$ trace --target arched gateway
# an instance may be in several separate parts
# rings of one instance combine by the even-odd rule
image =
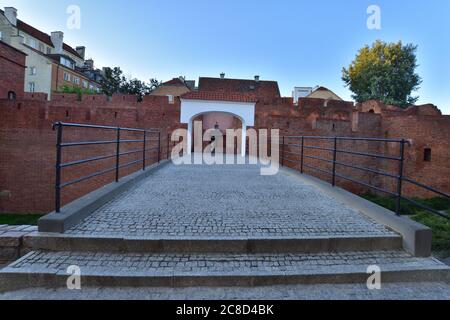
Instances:
[[[188,136],[187,147],[188,153],[191,153],[192,147],[193,122],[197,117],[214,113],[218,113],[231,115],[239,119],[242,124],[241,153],[242,157],[246,155],[246,133],[247,127],[253,127],[255,120],[255,110],[256,100],[239,95],[208,94],[208,93],[191,92],[181,97],[181,115],[180,122],[183,123],[188,124]]]

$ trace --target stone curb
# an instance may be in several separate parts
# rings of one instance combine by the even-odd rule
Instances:
[[[200,239],[188,238],[166,239],[134,239],[106,237],[89,237],[35,233],[27,235],[24,239],[24,247],[35,250],[63,251],[67,250],[76,251],[121,252],[172,253],[287,253],[309,253],[330,252],[394,250],[402,248],[402,240],[400,236],[347,237],[335,238],[301,238],[297,239],[283,238],[247,239]]]

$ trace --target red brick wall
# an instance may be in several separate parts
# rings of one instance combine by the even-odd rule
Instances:
[[[6,99],[8,96],[8,92],[12,91],[16,93],[17,98],[22,98],[24,89],[25,63],[26,55],[1,41],[0,42],[0,99]]]
[[[139,104],[134,96],[115,95],[111,100],[103,96],[83,96],[82,101],[77,101],[76,95],[54,94],[51,102],[46,100],[45,95],[36,94],[17,101],[0,100],[0,212],[48,212],[53,210],[54,194],[55,133],[52,129],[52,121],[60,121],[139,128],[161,128],[161,158],[167,157],[168,134],[177,128],[186,126],[180,124],[180,101],[170,104],[167,97],[147,96]],[[351,103],[333,102],[324,107],[325,100],[315,99],[302,99],[298,106],[293,105],[292,99],[279,98],[257,102],[255,129],[280,129],[282,135],[343,136],[401,138],[411,139],[412,143],[407,149],[406,176],[450,193],[450,154],[450,121],[449,116],[427,115],[417,112],[383,109],[379,114],[358,112]],[[63,203],[67,203],[103,185],[113,181],[113,174],[108,174],[65,189],[63,193]],[[355,179],[394,191],[396,181],[339,166],[338,173],[350,176]],[[384,143],[346,142],[339,145],[340,149],[374,153],[398,154],[399,150]],[[115,153],[112,146],[98,146],[89,148],[75,148],[65,152],[63,161],[70,161]],[[347,162],[363,167],[396,172],[398,166],[374,159],[340,154],[338,161]],[[65,141],[109,139],[114,138],[114,132],[93,130],[81,131],[70,129],[63,134]],[[74,169],[64,170],[63,181],[68,181],[114,165],[113,161],[101,161]],[[338,178],[338,185],[355,192],[367,192],[368,188]],[[412,196],[432,196],[405,184],[405,194]],[[308,158],[305,163],[330,171],[332,165]],[[307,154],[332,160],[332,154],[328,151],[309,150]],[[432,162],[423,163],[423,150],[426,146],[432,149]],[[331,177],[306,168],[305,172],[329,181]],[[123,176],[140,169],[140,164],[121,171]],[[328,147],[332,146],[329,141],[311,141],[312,144]],[[123,163],[138,159],[139,154],[122,159]],[[291,147],[284,150],[299,153],[299,148]],[[427,107],[426,114],[434,112],[432,107]],[[298,163],[285,163],[298,169]],[[289,159],[297,161],[298,157],[290,154]],[[128,135],[123,139],[134,139],[139,137]],[[122,151],[137,148],[131,145]],[[149,155],[155,159],[156,154]]]
[[[40,212],[45,213],[53,210],[55,169],[55,133],[52,129],[52,121],[59,121],[149,129],[154,128],[161,128],[161,157],[166,158],[167,138],[168,131],[173,129],[179,118],[179,104],[169,104],[167,97],[152,97],[139,104],[128,97],[115,96],[110,102],[100,96],[80,102],[72,95],[60,96],[48,103],[44,99],[13,101],[0,100],[0,212]],[[67,203],[114,180],[112,173],[66,188],[63,193],[63,203]],[[98,146],[87,148],[71,148],[63,153],[63,162],[78,160],[97,156],[114,154],[114,146]],[[83,130],[67,129],[64,133],[64,142],[75,141],[109,140],[114,139],[114,132],[101,130]],[[110,168],[114,166],[113,160],[106,160],[74,168],[64,169],[63,174],[63,182],[86,176],[96,171]],[[141,159],[142,153],[121,157],[122,164]],[[143,147],[141,143],[124,145],[120,151],[125,152]],[[123,176],[140,169],[141,163],[120,171]],[[122,139],[132,140],[143,138],[133,133],[123,133]],[[157,151],[147,153],[149,163],[157,159]],[[157,146],[157,142],[149,142],[148,148]]]

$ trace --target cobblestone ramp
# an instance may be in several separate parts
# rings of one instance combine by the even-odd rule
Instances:
[[[300,237],[381,236],[394,234],[383,226],[369,219],[352,209],[345,206],[314,188],[282,173],[275,176],[260,176],[260,167],[247,165],[221,165],[217,166],[195,165],[174,166],[170,164],[95,212],[83,222],[65,233],[76,235],[160,238],[190,237],[197,238],[233,238]]]

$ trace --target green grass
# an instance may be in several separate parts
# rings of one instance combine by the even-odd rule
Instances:
[[[431,228],[433,232],[433,251],[450,251],[450,220],[441,217],[430,212],[424,210],[405,201],[401,201],[402,214],[410,216],[413,220]],[[450,214],[450,200],[443,198],[421,199],[414,198],[414,200],[424,205],[426,205],[436,210],[446,212]],[[372,194],[366,194],[362,197],[390,210],[395,211],[396,205],[396,199],[391,197],[384,197]]]
[[[37,225],[37,223],[38,219],[42,217],[42,215],[36,214],[0,214],[0,225],[4,224],[9,225]]]
[[[450,220],[423,211],[411,217],[414,220],[420,223],[429,227],[433,230],[433,238],[432,243],[433,251],[450,251]]]

